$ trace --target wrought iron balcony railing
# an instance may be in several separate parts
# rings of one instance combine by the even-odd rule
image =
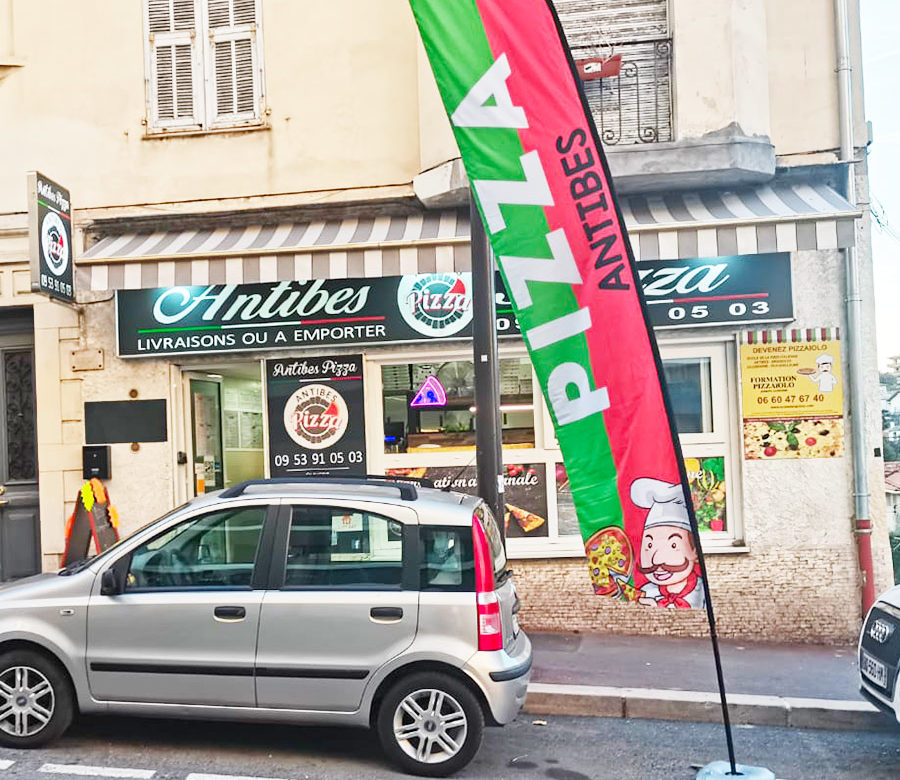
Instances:
[[[666,142],[673,140],[672,82],[672,43],[670,37],[625,44],[615,44],[614,53],[622,56],[621,68],[618,75],[584,81],[584,86],[598,131],[605,145],[619,145]],[[576,59],[596,56],[596,49],[591,50],[575,48],[572,52]]]

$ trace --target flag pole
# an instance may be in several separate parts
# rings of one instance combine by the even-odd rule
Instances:
[[[705,557],[702,549],[698,525],[692,499],[683,456],[674,420],[667,384],[658,352],[656,341],[651,329],[651,340],[657,363],[664,401],[678,461],[685,503],[689,516],[694,543],[705,591],[705,604],[714,659],[731,775],[738,775],[736,763],[732,732],[726,694],[724,678],[714,612],[707,573]],[[648,324],[646,307],[641,293],[640,298],[645,317]]]
[[[705,594],[705,604],[709,627],[730,767],[730,776],[738,774],[716,626],[704,554],[702,549],[698,526],[682,451],[661,357],[644,296],[640,284],[636,284],[637,296],[659,379],[663,403],[678,466],[685,506],[689,517],[692,537],[700,568]],[[544,0],[553,18],[587,120],[609,188],[611,202],[615,209],[619,221],[633,280],[640,280],[625,222],[615,193],[614,184],[602,143],[592,118],[590,106],[562,25],[552,0]]]
[[[501,473],[502,458],[498,345],[496,322],[495,272],[484,226],[475,201],[474,193],[470,192],[470,238],[472,269],[473,344],[476,445],[476,467],[478,492],[492,510],[505,544],[505,528],[503,520],[504,488]]]

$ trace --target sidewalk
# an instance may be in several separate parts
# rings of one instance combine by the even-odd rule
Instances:
[[[587,715],[709,721],[722,720],[710,640],[643,636],[637,637],[594,634],[529,634],[534,646],[534,661],[526,711],[535,714]],[[722,641],[720,647],[731,720],[736,724],[795,726],[809,728],[874,729],[899,727],[860,696],[855,646],[818,646]]]

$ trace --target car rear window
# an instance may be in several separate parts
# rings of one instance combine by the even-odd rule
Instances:
[[[468,528],[436,526],[420,526],[420,534],[421,546],[420,589],[424,591],[474,591],[474,559],[471,532]]]

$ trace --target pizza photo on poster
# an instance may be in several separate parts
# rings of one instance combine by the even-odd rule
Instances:
[[[539,538],[548,536],[546,484],[546,467],[544,463],[524,464],[506,464],[502,466],[505,491],[504,500],[504,521],[507,538]],[[478,485],[477,472],[475,466],[455,467],[418,467],[388,468],[385,475],[423,479],[431,481],[436,488],[451,490],[471,495],[478,495]]]
[[[357,476],[366,474],[365,457],[362,355],[327,358],[282,359],[266,361],[266,389],[269,426],[270,473],[272,477],[333,476]]]

